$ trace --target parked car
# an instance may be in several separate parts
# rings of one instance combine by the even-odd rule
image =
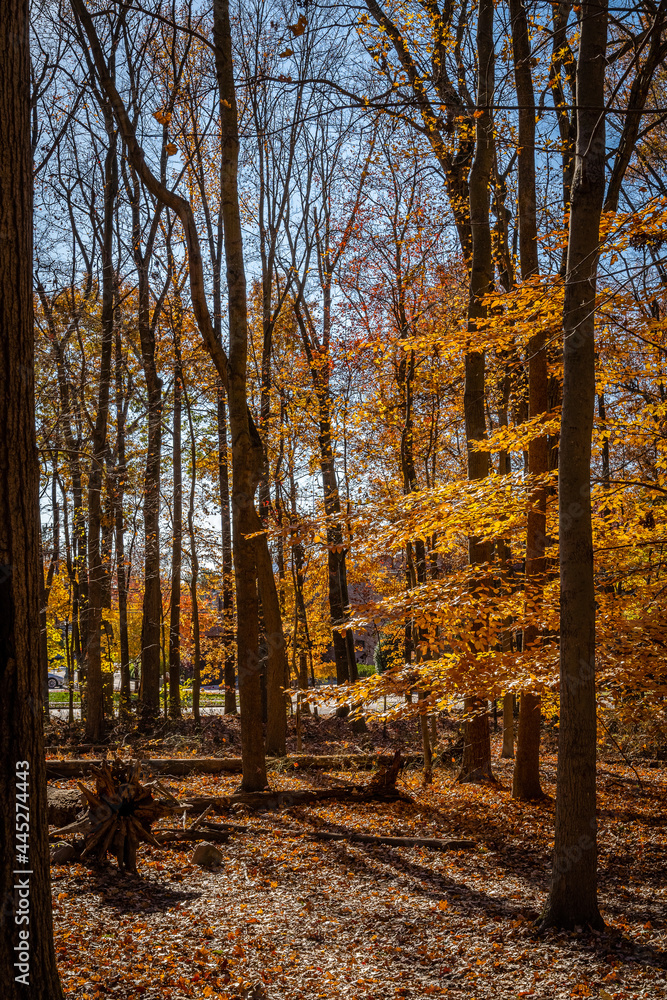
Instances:
[[[48,685],[49,689],[60,688],[66,687],[65,686],[64,678],[54,673],[48,673]]]

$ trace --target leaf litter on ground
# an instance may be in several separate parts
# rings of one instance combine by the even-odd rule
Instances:
[[[466,1000],[587,997],[659,1000],[667,995],[667,823],[665,812],[666,772],[639,768],[642,785],[628,781],[626,765],[603,761],[599,775],[599,893],[607,931],[538,932],[537,921],[548,890],[554,800],[519,805],[510,796],[512,761],[493,760],[498,785],[456,785],[452,769],[436,768],[432,786],[422,787],[420,770],[404,770],[400,785],[413,802],[330,802],[258,814],[239,809],[233,819],[247,829],[232,832],[219,869],[203,870],[191,864],[192,848],[140,849],[137,876],[119,873],[114,863],[52,867],[56,948],[65,994],[78,1000],[148,1000],[210,997],[214,1000],[381,1000],[451,996]],[[316,830],[390,835],[474,839],[474,851],[433,852],[423,848],[315,840]],[[238,775],[169,779],[169,787],[179,795],[230,795],[238,785]],[[286,789],[329,785],[359,774],[272,774],[272,785]],[[543,756],[543,786],[552,798],[555,791],[555,755]]]

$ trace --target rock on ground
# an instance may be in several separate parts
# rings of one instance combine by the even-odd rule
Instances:
[[[223,858],[222,854],[212,843],[204,842],[197,846],[192,857],[192,863],[205,868],[211,868],[221,865]]]
[[[83,809],[82,794],[76,789],[64,789],[47,786],[48,816],[48,824],[59,828],[75,821]]]

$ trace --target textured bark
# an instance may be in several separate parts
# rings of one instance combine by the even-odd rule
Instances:
[[[267,651],[267,715],[266,750],[268,754],[283,756],[286,751],[286,703],[283,691],[286,673],[286,645],[282,625],[281,612],[270,553],[267,542],[266,535],[262,534],[256,538],[257,547],[256,552],[258,583],[261,598]],[[258,531],[261,526],[258,519]]]
[[[224,391],[221,386],[218,391],[217,411],[219,472],[219,487],[221,510],[222,552],[222,609],[224,660],[225,714],[236,714],[236,674],[234,644],[234,599],[232,553],[227,433],[227,417]]]
[[[490,732],[488,712],[483,701],[475,698],[466,698],[464,705],[466,713],[470,713],[471,717],[466,720],[464,731],[464,744],[461,770],[457,780],[462,781],[492,778]]]
[[[510,759],[514,757],[514,696],[511,694],[505,694],[503,698],[503,741],[501,757]]]
[[[600,222],[605,182],[604,84],[607,31],[607,0],[583,3],[580,9],[581,34],[577,75],[577,95],[585,95],[585,103],[576,108],[577,126],[576,164],[573,182],[563,320],[564,350],[563,405],[561,423],[559,496],[560,577],[561,588],[560,629],[560,715],[554,850],[551,888],[543,918],[545,926],[604,926],[597,904],[595,630],[595,601],[590,484],[591,441],[595,399],[595,303]]]
[[[125,714],[129,711],[130,698],[129,637],[127,611],[127,574],[125,560],[124,494],[126,470],[125,437],[125,403],[122,374],[122,350],[120,328],[117,324],[115,339],[115,399],[116,421],[116,461],[114,493],[116,564],[118,603],[120,655],[120,712]]]
[[[512,796],[517,799],[526,800],[542,798],[544,794],[540,786],[539,759],[541,711],[541,698],[530,692],[522,692],[520,696],[516,754],[515,765],[513,775]]]
[[[190,548],[190,559],[191,571],[190,588],[192,615],[193,649],[193,683],[192,710],[195,723],[199,725],[200,719],[201,665],[202,667],[200,626],[199,619],[198,586],[199,564],[197,550],[197,541],[194,520],[195,497],[197,470],[196,442],[191,409],[188,393],[183,385],[187,413],[190,439],[190,454],[191,468],[190,491],[187,522]]]
[[[228,395],[233,467],[232,513],[237,615],[237,656],[241,718],[242,753],[244,761],[242,785],[245,790],[257,790],[266,786],[266,767],[262,723],[262,706],[259,649],[258,604],[255,540],[248,537],[255,529],[254,495],[258,482],[262,456],[261,441],[251,420],[246,401],[247,379],[247,300],[238,191],[238,166],[239,140],[228,0],[213,0],[216,73],[220,100],[222,140],[221,194],[223,211],[229,318],[229,356]]]
[[[535,172],[535,104],[531,68],[531,52],[527,15],[523,0],[510,0],[515,81],[519,108],[518,169],[519,241],[522,280],[527,281],[539,274]],[[513,779],[513,797],[521,800],[542,797],[539,773],[540,725],[541,721],[540,697],[532,693],[524,693],[520,697],[516,757]],[[538,487],[532,493],[528,509],[525,574],[526,599],[535,606],[541,601],[545,570],[546,488]],[[540,330],[528,342],[529,391],[529,418],[535,418],[548,411],[548,380],[546,334]],[[545,435],[530,441],[528,451],[528,473],[534,477],[548,473],[548,443]],[[540,640],[535,628],[529,627],[523,633],[523,650],[528,652],[539,645]]]
[[[486,318],[486,307],[482,299],[491,290],[493,272],[489,190],[494,150],[492,108],[494,77],[493,0],[481,0],[478,16],[477,45],[479,63],[476,129],[476,150],[470,177],[470,220],[472,232],[472,257],[468,314],[468,330],[474,343],[478,320]],[[485,360],[483,351],[469,350],[465,358],[464,406],[466,442],[482,439],[486,436],[485,407]],[[491,775],[490,737],[487,713],[478,714],[481,703],[476,699],[468,699],[467,711],[476,713],[465,723],[462,779],[475,770]],[[484,478],[489,472],[489,452],[472,450],[468,447],[468,479],[475,480]],[[487,562],[490,557],[489,545],[471,536],[469,540],[469,563],[473,565]]]
[[[562,200],[564,213],[569,212],[573,171],[577,123],[575,114],[570,115],[568,109],[568,101],[563,88],[563,74],[567,80],[571,95],[572,103],[576,104],[576,61],[567,39],[567,24],[573,5],[571,0],[559,0],[552,7],[552,52],[549,76],[549,84],[552,92],[562,147]],[[564,247],[562,267],[564,271],[567,251]]]
[[[169,714],[171,718],[177,718],[181,715],[180,692],[181,669],[180,650],[181,577],[182,557],[182,470],[181,447],[181,414],[182,376],[179,345],[174,381],[172,460],[173,491],[171,581],[169,643]],[[180,314],[176,319],[176,323],[180,323]]]
[[[92,443],[93,453],[88,480],[88,564],[89,568],[86,659],[87,673],[86,694],[87,700],[86,735],[89,740],[96,741],[102,737],[104,726],[104,709],[101,649],[102,608],[104,600],[104,587],[107,575],[104,564],[100,541],[102,526],[102,493],[103,475],[107,449],[107,431],[114,337],[114,272],[112,255],[118,175],[115,127],[110,110],[106,109],[104,114],[109,143],[105,166],[104,211],[102,249],[102,302],[101,323],[102,331],[97,410]]]
[[[157,228],[155,215],[143,253],[140,207],[140,187],[135,176],[130,192],[133,221],[133,248],[138,280],[138,325],[141,349],[141,356],[148,397],[148,422],[147,449],[144,474],[143,520],[144,524],[144,593],[142,609],[141,650],[141,680],[140,695],[142,719],[148,723],[160,712],[161,636],[162,603],[160,581],[160,546],[159,529],[161,450],[162,446],[162,382],[158,374],[156,360],[156,315],[150,313],[150,290],[148,270]]]
[[[39,479],[35,433],[32,255],[33,166],[30,138],[30,91],[29,11],[28,0],[6,0],[0,20],[0,362],[0,622],[0,799],[3,803],[0,838],[4,848],[0,874],[3,932],[0,936],[0,989],[7,1000],[29,997],[39,1000],[60,1000],[63,996],[56,965],[51,909],[46,784],[42,728],[39,609],[40,579],[44,577],[40,562]],[[28,987],[17,981],[16,957],[20,931],[29,933]],[[19,922],[14,915],[19,903],[18,880],[29,887],[29,924]],[[28,802],[29,831],[24,840],[16,838],[22,816],[18,809]],[[22,802],[16,776],[25,775],[29,797]],[[25,866],[16,856],[15,846],[28,846]],[[30,874],[16,874],[24,867]]]

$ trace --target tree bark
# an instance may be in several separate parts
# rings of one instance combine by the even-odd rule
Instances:
[[[230,427],[232,442],[234,547],[237,608],[237,654],[242,714],[246,715],[242,728],[242,746],[244,761],[243,785],[248,788],[262,788],[267,780],[261,722],[261,691],[259,674],[257,597],[254,541],[246,537],[251,531],[249,509],[252,505],[261,465],[261,442],[248,410],[246,399],[247,353],[247,303],[238,190],[238,124],[231,49],[231,37],[228,0],[217,0],[214,4],[214,25],[216,69],[219,89],[222,139],[221,197],[227,271],[230,349],[228,359],[215,333],[209,312],[199,239],[192,206],[158,179],[149,168],[124,104],[109,75],[108,68],[92,19],[83,0],[72,0],[72,5],[86,32],[101,83],[109,98],[126,147],[128,159],[150,192],[178,215],[183,227],[188,256],[190,289],[193,309],[201,335],[221,380],[228,392]]]
[[[196,443],[189,396],[184,385],[183,387],[189,427],[191,468],[190,491],[187,522],[190,547],[190,556],[191,572],[190,589],[192,613],[193,650],[194,657],[192,707],[194,720],[198,727],[200,723],[201,659],[201,642],[199,617],[198,586],[199,566],[194,515],[197,467]]]
[[[595,632],[595,600],[590,482],[591,443],[595,398],[595,305],[600,221],[605,185],[605,153],[604,92],[608,0],[587,0],[580,7],[580,41],[577,74],[577,132],[576,161],[573,182],[563,320],[564,350],[564,372],[560,446],[559,515],[561,604],[560,613],[560,715],[554,850],[551,887],[543,918],[545,927],[604,926],[597,904]]]
[[[63,1000],[56,963],[51,910],[46,783],[42,727],[39,608],[42,567],[40,563],[39,475],[35,434],[33,289],[32,282],[33,240],[33,166],[30,133],[30,97],[29,6],[26,0],[7,0],[0,23],[0,372],[0,603],[0,800],[3,804],[1,826],[3,860],[0,875],[3,927],[0,937],[0,989],[7,1000],[29,997]]]
[[[181,578],[182,556],[182,471],[181,448],[181,417],[182,374],[180,356],[180,344],[178,344],[174,380],[172,464],[173,487],[172,544],[170,613],[169,644],[169,714],[171,718],[179,718],[181,714],[180,691],[181,672],[180,649]],[[180,310],[175,323],[180,324]]]
[[[157,225],[154,217],[145,249],[142,254],[142,236],[140,210],[140,187],[133,169],[132,185],[129,189],[133,223],[133,249],[138,281],[138,325],[141,349],[141,356],[148,397],[148,427],[144,482],[143,518],[144,522],[144,593],[142,609],[141,648],[141,677],[140,696],[142,721],[147,724],[160,713],[160,633],[162,614],[162,605],[160,579],[160,542],[159,538],[160,480],[162,437],[162,382],[158,374],[156,359],[156,315],[150,316],[150,291],[148,271]]]
[[[224,662],[225,714],[236,714],[236,676],[234,642],[234,599],[232,553],[227,432],[227,417],[224,390],[221,386],[218,390],[217,410],[219,470],[219,487],[221,510],[222,552],[222,610]]]
[[[531,53],[527,14],[523,0],[510,0],[515,81],[519,107],[518,118],[518,174],[519,242],[522,280],[527,281],[539,275],[535,171],[535,106],[531,67]],[[514,798],[525,800],[542,797],[543,793],[540,785],[539,760],[541,705],[539,695],[525,691],[520,697],[516,755],[512,793]],[[525,572],[526,599],[529,606],[536,607],[541,601],[545,571],[546,487],[538,485],[532,492],[528,509]],[[548,411],[548,380],[546,334],[541,329],[528,341],[529,393],[529,418],[535,418]],[[528,471],[530,476],[540,476],[548,473],[548,443],[545,435],[530,441],[528,451]],[[524,630],[522,648],[525,652],[537,647],[540,641],[536,628],[532,625]]]
[[[501,757],[511,759],[515,757],[514,748],[514,696],[508,692],[503,698],[503,741]]]
[[[120,691],[119,706],[121,715],[129,713],[130,701],[129,637],[127,611],[127,577],[125,559],[124,491],[127,472],[125,446],[125,408],[122,373],[122,353],[120,329],[117,324],[115,339],[115,398],[116,420],[116,463],[114,493],[115,523],[116,567],[118,599],[120,661]]]
[[[112,254],[114,231],[114,214],[118,184],[118,172],[115,128],[110,110],[105,110],[104,116],[109,142],[105,166],[104,211],[102,249],[102,333],[97,412],[93,434],[93,452],[88,480],[88,564],[89,570],[88,591],[86,666],[87,670],[86,691],[87,704],[86,721],[86,738],[94,742],[102,737],[104,726],[104,710],[101,639],[103,593],[106,574],[100,544],[102,524],[102,490],[105,459],[108,447],[107,432],[111,379],[111,369],[114,340],[114,274]]]
[[[476,148],[469,184],[472,239],[472,259],[468,313],[468,331],[474,344],[478,321],[486,318],[486,307],[483,298],[492,288],[493,271],[489,192],[494,150],[492,107],[495,73],[493,26],[494,7],[493,0],[481,0],[478,14],[477,45],[479,67],[476,121]],[[472,349],[466,353],[464,399],[466,442],[482,439],[486,436],[485,401],[485,359],[483,351]],[[464,744],[461,778],[478,771],[491,777],[491,756],[488,714],[481,710],[482,704],[477,698],[467,698],[466,711],[470,716],[465,723]],[[481,480],[489,474],[489,452],[472,450],[468,447],[468,479]],[[469,562],[472,567],[490,560],[489,545],[472,536],[469,540]]]
[[[238,168],[239,140],[228,0],[214,0],[213,8],[216,72],[219,92],[222,139],[221,193],[228,292],[229,342],[228,395],[233,467],[232,510],[237,617],[237,662],[241,716],[241,731],[244,766],[242,784],[244,791],[258,790],[266,786],[266,767],[262,723],[262,707],[259,647],[256,541],[248,537],[255,529],[256,513],[253,500],[261,469],[262,445],[247,406],[247,300],[238,191]]]
[[[270,553],[265,535],[259,535],[256,540],[257,544],[256,556],[259,592],[261,597],[267,652],[267,716],[266,753],[283,757],[286,751],[286,704],[283,691],[286,673],[286,645],[282,625],[281,612]],[[261,530],[259,519],[257,530]]]

